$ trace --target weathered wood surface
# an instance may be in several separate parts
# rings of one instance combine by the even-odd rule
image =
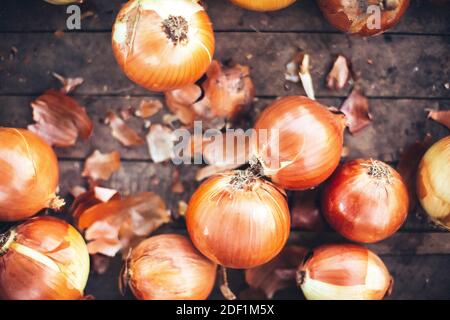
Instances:
[[[208,0],[208,10],[215,27],[217,44],[216,58],[223,61],[250,65],[259,100],[236,126],[249,128],[260,111],[278,96],[304,94],[301,85],[286,84],[283,76],[286,63],[290,60],[297,46],[311,53],[312,60],[312,74],[319,101],[327,105],[339,106],[350,88],[335,92],[325,88],[325,79],[336,54],[344,54],[350,58],[355,72],[359,73],[359,82],[369,97],[374,120],[371,126],[355,136],[346,135],[346,144],[349,148],[349,158],[370,157],[396,164],[402,148],[430,132],[435,140],[449,134],[446,128],[425,118],[427,108],[446,110],[450,109],[450,91],[445,86],[450,80],[450,27],[449,23],[450,10],[430,5],[427,1],[414,1],[400,24],[385,35],[368,39],[362,39],[340,34],[326,22],[313,1],[304,0],[287,9],[272,13],[257,13],[243,10],[230,4],[225,0]],[[95,125],[94,134],[88,142],[80,142],[72,148],[57,149],[61,174],[61,192],[70,202],[69,189],[85,182],[81,176],[84,159],[96,149],[106,152],[119,149],[123,161],[121,169],[102,185],[116,188],[124,194],[150,190],[162,195],[176,216],[178,201],[187,201],[198,184],[193,181],[197,167],[183,166],[179,168],[185,189],[184,194],[172,194],[171,189],[171,175],[175,168],[171,163],[155,164],[151,162],[146,146],[128,149],[123,147],[113,139],[107,126],[101,123],[107,111],[119,109],[130,105],[137,107],[142,99],[148,97],[161,97],[136,86],[127,79],[116,65],[110,47],[110,29],[115,15],[124,1],[114,0],[91,0],[81,8],[85,11],[92,10],[96,15],[83,19],[81,32],[66,32],[62,38],[55,37],[52,32],[65,29],[65,6],[53,6],[39,0],[3,1],[0,5],[0,126],[24,127],[32,122],[31,101],[45,90],[60,85],[51,75],[52,70],[67,76],[83,76],[86,82],[75,93],[76,99],[85,106]],[[410,214],[401,231],[392,237],[369,247],[380,254],[395,278],[396,285],[391,299],[450,299],[450,275],[447,271],[450,265],[450,234],[442,231],[429,223],[419,208]],[[118,256],[105,275],[100,276],[92,273],[86,292],[100,299],[118,299],[117,279],[121,264]],[[293,229],[290,242],[312,247],[324,243],[344,241],[330,229],[320,234]],[[230,280],[233,290],[239,292],[246,288],[242,271],[231,271]],[[156,232],[186,232],[183,217]],[[278,293],[275,298],[296,299],[303,298],[297,289],[293,288]],[[144,137],[145,131],[142,121],[134,119],[128,123]],[[217,299],[223,298],[216,287],[210,298]],[[161,122],[164,110],[151,120],[155,123]],[[17,48],[17,54],[11,54],[11,47]],[[124,298],[132,298],[129,292]]]
[[[285,67],[299,47],[311,54],[312,71],[317,97],[343,96],[347,95],[348,87],[340,92],[331,91],[325,87],[325,80],[337,54],[344,54],[351,60],[354,70],[359,76],[359,82],[367,95],[373,97],[395,97],[450,98],[450,91],[444,85],[450,81],[450,36],[431,36],[417,38],[405,35],[377,37],[369,39],[354,38],[342,34],[244,33],[216,33],[216,60],[247,64],[251,67],[251,74],[256,86],[257,96],[276,96],[305,93],[300,85],[289,85],[290,90],[286,90],[284,77]],[[69,33],[58,39],[53,34],[29,33],[22,34],[0,33],[0,56],[4,58],[1,64],[0,83],[0,95],[13,95],[38,94],[49,87],[51,72],[62,73],[67,76],[74,75],[84,77],[87,82],[79,88],[78,94],[103,95],[143,95],[149,92],[129,81],[119,68],[112,53],[109,33]],[[11,57],[11,47],[17,48],[18,52],[15,56]]]
[[[427,109],[446,110],[450,108],[450,101],[429,100],[393,99],[370,99],[370,109],[373,116],[373,121],[371,125],[356,135],[346,134],[346,145],[349,149],[349,158],[370,157],[389,162],[397,162],[404,147],[424,137],[426,133],[430,133],[436,141],[448,134],[448,129],[437,123],[427,119]],[[137,108],[142,100],[150,97],[134,97],[126,98],[120,97],[76,96],[77,102],[86,107],[89,115],[95,124],[93,136],[87,142],[79,141],[76,146],[69,148],[57,148],[57,155],[62,158],[84,158],[97,149],[103,152],[114,150],[120,151],[122,158],[130,160],[149,160],[150,156],[146,145],[132,148],[122,147],[120,143],[111,136],[109,127],[103,123],[108,111],[118,111],[129,106]],[[35,96],[20,97],[0,96],[0,124],[6,126],[25,127],[32,122],[32,110],[29,103],[35,99]],[[251,127],[261,110],[272,103],[275,99],[258,99],[246,114],[244,123],[240,123],[233,127],[246,129]],[[142,119],[131,119],[128,124],[144,137],[146,133]],[[320,99],[319,101],[325,105],[339,107],[343,99]],[[155,123],[162,122],[161,118],[167,112],[163,110],[150,120]],[[52,85],[56,86],[57,82],[49,81]],[[163,103],[163,99],[158,97]]]
[[[258,31],[265,32],[269,31],[294,32],[337,32],[323,17],[314,0],[300,0],[289,8],[277,12],[265,13],[260,13],[244,10],[236,6],[231,5],[228,0],[205,0],[207,9],[216,31]],[[52,6],[42,1],[30,0],[21,0],[19,1],[4,1],[0,6],[0,30],[11,32],[44,31],[52,32],[56,30],[66,30],[66,21],[67,15],[65,6]],[[448,23],[450,16],[449,11],[444,7],[431,5],[428,0],[413,0],[405,16],[398,25],[389,31],[389,33],[422,34],[450,34],[450,29]],[[81,6],[83,12],[92,11],[96,15],[83,19],[83,30],[94,31],[102,31],[109,30],[121,5],[126,0],[90,0],[85,4]]]

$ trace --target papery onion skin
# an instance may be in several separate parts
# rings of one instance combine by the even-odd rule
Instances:
[[[56,198],[56,191],[58,186],[59,176],[57,158],[52,148],[38,136],[28,130],[11,128],[0,128],[0,205],[0,221],[18,221],[32,216],[42,209],[52,207],[58,207],[60,201]]]
[[[0,246],[0,299],[11,300],[69,300],[82,298],[84,289],[89,275],[89,256],[86,245],[82,237],[75,228],[62,220],[50,217],[38,217],[27,221],[11,231],[10,235],[16,234]]]
[[[285,195],[271,183],[259,178],[243,177],[244,172],[231,172],[214,176],[205,181],[197,190],[190,200],[186,214],[187,227],[191,238],[195,246],[207,257],[211,260],[226,267],[238,269],[245,269],[255,267],[269,261],[279,253],[288,239],[290,227],[290,215]]]
[[[376,254],[364,247],[350,244],[342,244],[338,245],[324,245],[313,250],[312,256],[300,266],[297,276],[297,282],[308,300],[380,300],[390,293],[393,282],[388,270],[383,262]]]
[[[422,206],[433,221],[449,230],[450,230],[450,135],[437,142],[426,152],[419,165],[417,179],[417,192],[418,198]]]
[[[260,11],[273,11],[282,9],[287,7],[294,3],[297,0],[231,0],[231,2],[239,6],[249,10]]]
[[[347,162],[337,170],[324,189],[322,196],[322,208],[325,219],[338,233],[351,240],[366,243],[373,243],[387,238],[396,232],[405,221],[408,213],[409,199],[407,188],[399,174],[392,168],[381,161],[358,159]]]
[[[352,34],[362,36],[372,36],[380,34],[391,28],[397,24],[406,11],[409,5],[409,0],[395,0],[373,1],[364,1],[365,4],[361,5],[362,2],[358,0],[317,0],[318,5],[323,13],[328,22],[341,31]],[[377,7],[381,10],[380,23],[380,28],[369,28],[369,23],[374,19],[373,12],[367,9],[370,4]],[[392,9],[385,9],[392,5]]]
[[[139,300],[203,300],[207,298],[212,290],[215,283],[216,273],[216,264],[212,262],[205,257],[195,248],[187,237],[181,235],[171,234],[165,234],[163,235],[153,236],[142,242],[133,250],[128,262],[128,282],[133,293]]]
[[[324,181],[331,175],[338,165],[342,154],[345,124],[343,115],[333,113],[317,102],[306,97],[298,96],[292,96],[277,100],[261,114],[254,127],[258,137],[255,141],[252,153],[261,163],[263,167],[263,174],[271,178],[274,183],[286,189],[299,190],[305,190],[315,187]],[[279,164],[271,163],[272,145],[275,139],[279,139]],[[272,137],[271,130],[279,131],[279,138]],[[264,138],[261,129],[266,129],[268,139]]]
[[[182,87],[195,82],[205,73],[211,63],[214,52],[215,41],[211,22],[203,7],[196,0],[177,0],[165,1],[143,0],[131,0],[123,7],[116,18],[112,34],[112,47],[119,66],[132,81],[152,91],[166,91]],[[175,27],[169,29],[169,25]]]

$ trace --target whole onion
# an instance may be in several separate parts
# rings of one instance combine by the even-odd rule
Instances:
[[[127,264],[126,277],[132,291],[137,298],[143,300],[202,300],[208,297],[215,283],[216,271],[216,265],[207,259],[197,251],[187,237],[181,235],[171,234],[165,234],[163,235],[153,236],[142,242],[133,250]]]
[[[0,235],[0,299],[11,300],[54,300],[79,299],[83,297],[83,293],[89,274],[89,254],[85,243],[82,237],[75,228],[63,221],[52,217],[38,217],[30,220],[10,230],[4,234]]]
[[[401,177],[394,169],[381,161],[358,159],[346,163],[337,170],[324,189],[322,197],[322,207],[325,218],[334,229],[348,239],[359,242],[370,243],[380,241],[390,236],[399,229],[407,217],[409,202],[408,190]]]
[[[333,113],[317,102],[306,97],[292,96],[279,99],[262,112],[254,127],[257,138],[253,146],[253,155],[262,166],[261,174],[271,178],[273,182],[284,188],[300,190],[313,188],[323,182],[331,175],[338,165],[342,154],[345,124],[344,116]]]
[[[128,77],[134,82],[150,90],[157,91],[166,91],[182,87],[195,82],[206,72],[212,60],[215,41],[211,23],[203,7],[195,0],[176,0],[164,1],[142,0],[130,0],[120,11],[113,26],[112,37],[112,45],[115,56],[119,65]]]
[[[409,0],[373,0],[369,1],[351,0],[316,0],[326,19],[335,27],[341,31],[362,36],[372,36],[382,33],[396,25],[404,14],[409,5]]]
[[[297,282],[299,286],[308,300],[381,300],[391,292],[393,281],[384,263],[376,254],[364,247],[355,245],[345,244],[340,245],[324,245],[313,250],[312,256],[303,263],[299,268],[297,275]]]
[[[199,187],[191,198],[186,214],[187,229],[194,244],[206,257],[215,262],[226,267],[241,269],[251,268],[266,263],[279,253],[288,239],[290,228],[290,216],[285,194],[271,183],[255,176],[251,172],[237,171],[214,176],[207,180]]]
[[[231,0],[234,4],[238,5],[246,9],[258,11],[273,11],[285,8],[294,3],[297,0]]]
[[[420,203],[433,221],[450,230],[450,135],[437,142],[426,152],[419,165],[417,180],[417,193]]]
[[[84,1],[82,0],[43,0],[45,1],[52,4],[61,5],[67,5],[73,3],[81,3]]]
[[[15,221],[24,219],[33,216],[39,211],[45,208],[52,208],[57,209],[65,203],[56,196],[59,177],[57,158],[52,148],[48,145],[39,137],[27,130],[11,128],[0,128],[0,220],[7,221]]]

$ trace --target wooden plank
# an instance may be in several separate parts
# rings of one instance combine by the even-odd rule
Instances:
[[[426,255],[441,254],[450,255],[450,233],[446,232],[425,233],[405,232],[398,232],[387,239],[377,243],[367,245],[368,248],[381,255]],[[310,248],[329,243],[346,243],[349,241],[333,232],[296,232],[291,232],[290,239],[290,243],[297,244]]]
[[[346,134],[346,145],[349,149],[349,158],[370,157],[389,162],[398,161],[402,148],[424,137],[426,133],[431,133],[436,140],[449,134],[446,128],[426,118],[426,108],[439,109],[450,109],[449,101],[441,100],[413,100],[371,99],[370,104],[373,121],[372,125],[355,135]],[[69,158],[84,158],[92,153],[96,149],[106,152],[113,150],[119,150],[123,159],[137,160],[149,160],[150,156],[146,145],[133,148],[122,147],[111,135],[109,127],[102,123],[109,109],[117,111],[128,106],[138,107],[140,102],[144,97],[125,98],[121,97],[108,97],[76,96],[77,100],[86,107],[89,115],[95,124],[93,136],[86,142],[79,141],[76,146],[69,148],[58,148],[57,152],[60,157]],[[2,96],[0,100],[0,126],[25,127],[32,122],[32,111],[29,106],[34,97],[20,97]],[[271,103],[274,99],[258,99],[251,110],[233,127],[246,129],[251,127],[258,116],[259,112]],[[145,137],[146,130],[143,125],[143,121],[139,119],[133,119],[127,123]],[[324,105],[340,107],[342,99],[319,99]],[[161,111],[151,121],[159,124],[166,111]],[[52,84],[56,85],[56,80]]]
[[[258,96],[279,96],[289,94],[300,94],[304,92],[300,85],[290,84],[287,89],[284,78],[285,66],[292,58],[298,46],[311,54],[313,76],[317,97],[341,97],[347,94],[348,88],[339,92],[329,90],[325,85],[325,79],[337,54],[344,54],[350,58],[353,64],[353,69],[359,74],[360,84],[370,97],[418,97],[423,98],[450,97],[450,90],[446,89],[450,76],[450,43],[445,36],[416,37],[406,36],[389,36],[366,39],[353,38],[340,34],[242,33],[217,33],[216,59],[250,65]],[[50,74],[54,71],[69,76],[83,76],[87,83],[78,89],[78,94],[99,95],[145,95],[150,93],[135,85],[125,77],[115,61],[110,44],[110,35],[106,33],[75,33],[67,34],[59,39],[50,34],[35,34],[31,33],[19,34],[1,33],[0,38],[0,56],[3,61],[0,66],[0,95],[10,94],[15,95],[38,94],[55,83]],[[11,57],[11,47],[17,48],[18,52],[15,56]]]
[[[208,11],[216,31],[248,31],[255,30],[264,32],[271,31],[296,32],[337,32],[323,17],[314,1],[299,1],[289,8],[276,12],[262,13],[247,11],[233,5],[228,0],[210,0],[206,2]],[[65,30],[67,17],[66,6],[52,6],[41,1],[27,0],[5,2],[1,4],[0,13],[0,30],[9,32],[46,31]],[[395,28],[391,29],[388,33],[435,34],[450,34],[448,22],[450,12],[444,8],[432,5],[427,1],[417,1],[412,1],[410,8],[401,21]],[[110,30],[117,13],[124,0],[91,0],[81,7],[83,11],[93,10],[96,15],[82,20],[82,31],[101,31]]]
[[[450,299],[450,274],[442,270],[447,270],[450,263],[450,255],[431,255],[429,256],[382,256],[382,260],[384,261],[394,278],[394,287],[391,296],[386,299],[390,300],[421,299]],[[121,296],[117,287],[118,277],[122,264],[121,258],[117,257],[112,260],[107,273],[101,276],[91,273],[86,290],[86,294],[92,294],[98,299],[134,299],[129,290],[124,297]],[[235,293],[241,292],[247,288],[242,270],[228,270],[229,281],[231,287]],[[305,299],[293,282],[292,287],[279,291],[274,297],[274,299]],[[223,299],[218,287],[220,285],[217,283],[209,299]]]
[[[268,13],[262,13],[247,11],[237,7],[229,8],[227,1],[213,1],[208,7],[208,11],[217,29],[224,30],[255,30],[262,31],[305,32],[339,32],[329,24],[322,15],[315,1],[299,1],[292,6],[281,11]],[[389,31],[389,33],[424,33],[440,33],[449,34],[449,26],[447,22],[449,18],[449,11],[429,4],[424,1],[412,1],[410,7],[398,25]]]

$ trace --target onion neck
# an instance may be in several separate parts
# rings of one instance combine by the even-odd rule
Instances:
[[[50,200],[48,204],[48,208],[55,210],[60,210],[65,204],[65,200],[55,195]]]
[[[0,234],[0,257],[4,255],[8,252],[10,247],[15,240],[16,238],[16,233],[15,229],[10,229],[10,230],[2,234]]]
[[[169,15],[169,17],[162,22],[162,28],[168,39],[172,41],[174,45],[182,44],[186,44],[188,41],[189,24],[185,18],[181,16],[177,16]]]
[[[247,171],[252,174],[256,177],[259,177],[264,176],[264,169],[262,160],[257,157],[253,157],[249,162],[249,168],[247,168]]]
[[[254,158],[249,161],[250,166],[247,169],[235,171],[235,173],[230,182],[231,187],[237,190],[252,190],[256,184],[257,179],[263,176],[263,167],[261,162],[258,158]]]
[[[251,170],[247,169],[246,170],[242,170],[236,171],[235,172],[230,181],[229,184],[233,189],[238,190],[252,190],[252,189],[257,178],[257,177]]]
[[[391,184],[391,181],[393,177],[389,167],[387,165],[380,161],[376,160],[370,160],[370,163],[369,163],[365,165],[367,169],[367,174],[373,179],[381,183],[386,184]]]

